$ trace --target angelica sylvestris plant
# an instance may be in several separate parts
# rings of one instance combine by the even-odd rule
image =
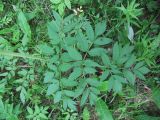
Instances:
[[[44,55],[49,58],[47,64],[48,68],[44,76],[44,82],[47,86],[46,95],[54,99],[54,103],[58,103],[62,105],[64,109],[69,108],[76,111],[77,100],[80,102],[80,106],[82,106],[89,102],[93,106],[100,97],[102,92],[108,92],[112,91],[116,93],[122,92],[123,86],[126,85],[134,85],[137,79],[145,79],[145,74],[149,72],[149,69],[145,66],[143,62],[136,63],[136,57],[133,53],[134,47],[127,44],[123,46],[117,42],[113,44],[113,39],[108,38],[103,35],[106,30],[106,21],[98,22],[93,28],[90,24],[85,18],[77,18],[76,16],[72,15],[63,18],[57,13],[53,10],[54,19],[47,24],[48,28],[49,43],[45,43],[36,46],[39,50],[40,54]],[[109,49],[110,46],[113,46],[113,48]]]

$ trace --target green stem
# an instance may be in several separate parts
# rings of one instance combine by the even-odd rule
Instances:
[[[39,57],[34,56],[30,55],[28,55],[20,53],[10,52],[4,51],[0,51],[0,55],[3,56],[8,56],[15,57],[24,58],[36,60],[42,61],[46,61],[45,60]]]

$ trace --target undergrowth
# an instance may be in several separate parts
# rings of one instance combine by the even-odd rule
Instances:
[[[0,0],[0,78],[0,119],[4,120],[85,120],[145,120],[149,119],[156,120],[160,120],[160,90],[159,86],[160,82],[160,54],[159,50],[160,40],[160,29],[159,25],[160,21],[160,2],[155,0],[132,0],[128,1],[120,0],[99,0],[95,1],[91,0],[29,0],[27,1],[23,0]]]

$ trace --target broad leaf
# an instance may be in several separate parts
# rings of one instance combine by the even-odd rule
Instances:
[[[84,65],[88,67],[100,67],[100,65],[96,62],[95,62],[92,60],[89,59],[84,61]]]
[[[74,80],[78,78],[82,73],[82,69],[80,68],[75,68],[71,74],[70,75],[68,79],[70,80]]]
[[[68,46],[72,46],[76,44],[77,42],[75,38],[76,37],[67,36],[65,39],[65,44]]]
[[[99,97],[92,92],[90,92],[89,97],[90,106],[91,105],[95,105],[96,102],[98,98]]]
[[[142,67],[137,70],[141,72],[141,73],[145,75],[146,74],[150,71],[147,67],[144,66]]]
[[[55,95],[54,96],[54,103],[56,103],[60,101],[62,96],[62,92],[61,91],[57,91]]]
[[[22,103],[24,104],[26,100],[26,95],[27,93],[24,87],[22,87],[22,89],[20,93],[20,98]]]
[[[2,12],[4,8],[4,5],[2,1],[0,1],[0,12]]]
[[[100,90],[95,87],[91,87],[89,88],[91,92],[98,96],[100,94]],[[98,84],[98,86],[99,86],[99,85]]]
[[[27,45],[28,41],[29,42],[31,38],[31,30],[26,18],[23,12],[21,10],[18,14],[18,23],[20,27],[24,34],[22,41],[22,43],[24,46]]]
[[[58,6],[58,13],[59,11],[60,15],[63,15],[64,14],[65,6],[66,8],[65,3],[61,2]],[[60,21],[59,24],[61,23]],[[58,21],[57,20],[57,22],[58,22]]]
[[[86,89],[83,93],[81,100],[81,101],[80,105],[83,106],[86,102],[89,95],[90,91],[89,89]]]
[[[73,67],[72,64],[68,63],[62,63],[59,67],[60,71],[65,72],[72,68]]]
[[[152,98],[155,103],[158,107],[160,110],[160,89],[159,88],[155,88],[153,91],[152,96]]]
[[[52,82],[52,81],[54,77],[54,73],[52,72],[46,72],[45,75],[44,79],[44,83],[48,83]]]
[[[104,45],[108,44],[112,42],[112,39],[108,38],[106,38],[100,37],[99,39],[98,37],[94,43],[96,45]]]
[[[47,91],[47,95],[50,95],[56,92],[59,88],[59,84],[57,83],[52,83],[54,84],[50,84],[48,87]]]
[[[69,99],[68,98],[67,103],[68,106],[71,110],[76,111],[77,109],[76,108],[76,104],[73,100]]]
[[[68,90],[63,90],[64,94],[69,97],[74,97],[75,96],[75,92]]]
[[[101,74],[100,79],[101,81],[106,80],[110,73],[110,71],[109,70],[105,70],[104,72],[103,70],[102,76]]]
[[[145,76],[139,71],[137,70],[135,70],[133,71],[135,75],[139,78],[143,80],[145,80]]]
[[[116,78],[112,76],[109,80],[108,82],[109,90],[108,88],[109,92],[112,88],[113,90],[113,91],[117,93],[122,91],[122,84],[120,80],[118,79],[114,79]]]
[[[28,106],[27,107],[27,111],[30,113],[28,114],[33,114],[33,110]]]
[[[86,52],[89,48],[88,42],[86,38],[83,34],[82,31],[79,31],[77,34],[76,39],[77,37],[78,45],[79,49],[80,49],[84,52]]]
[[[81,56],[80,52],[78,52],[75,48],[71,47],[67,47],[67,50],[70,57],[74,60],[82,60],[82,56]]]
[[[88,110],[86,106],[83,111],[83,120],[90,120],[90,112]]]
[[[85,26],[84,27],[84,28],[86,31],[87,36],[90,41],[94,41],[94,32],[92,27],[89,22],[86,22]]]
[[[97,72],[95,68],[89,67],[85,67],[84,70],[85,74],[95,74]]]
[[[106,21],[101,21],[103,22],[100,22],[95,25],[95,35],[97,36],[101,35],[105,32],[106,28]]]
[[[56,23],[59,27],[60,26],[63,19],[62,18],[57,12],[53,10],[53,15],[56,21]],[[59,6],[60,6],[60,5],[59,4]]]
[[[72,60],[72,59],[68,53],[66,52],[61,55],[61,60],[64,62],[71,62]]]
[[[51,47],[46,44],[42,44],[37,46],[41,53],[45,55],[53,55],[54,51],[53,51],[52,47]]]
[[[140,62],[136,64],[134,68],[136,70],[141,67],[144,66],[144,62]]]
[[[59,4],[61,1],[62,0],[49,0],[54,4]]]
[[[111,63],[110,59],[107,54],[103,53],[101,56],[102,61],[104,65],[110,65]]]
[[[53,32],[59,32],[60,30],[60,25],[59,27],[53,19],[52,21],[47,24],[48,30],[49,30]]]
[[[113,120],[112,114],[111,113],[108,108],[106,104],[103,100],[99,99],[96,103],[96,108],[97,114],[99,118],[99,120]]]
[[[69,99],[65,98],[63,100],[63,109],[66,110],[67,108],[67,106],[68,102],[67,104],[68,100]]]
[[[86,84],[85,79],[81,79],[78,85],[76,90],[75,91],[75,98],[76,98],[82,94],[85,89],[86,85],[87,87],[87,82]]]
[[[101,91],[105,91],[103,92],[108,91],[108,81],[103,81],[105,82],[101,82],[101,83],[98,87],[98,89]]]
[[[71,4],[70,0],[64,0],[66,6],[70,9],[71,9]]]
[[[86,80],[86,81],[89,85],[97,87],[101,84],[100,83],[97,79],[98,78],[89,78],[87,79]]]
[[[27,34],[28,37],[31,37],[31,30],[26,18],[23,12],[21,10],[18,14],[18,23],[24,34]]]
[[[105,52],[106,54],[106,50],[103,48],[94,48],[90,50],[89,53],[90,56],[100,56],[104,54]]]
[[[125,77],[126,77],[130,84],[134,85],[135,84],[135,80],[136,78],[134,74],[132,72],[125,70],[123,73]]]
[[[125,64],[125,67],[128,68],[132,66],[136,61],[136,56],[134,55],[132,55],[127,61]]]
[[[112,52],[113,58],[113,59],[115,62],[119,60],[120,58],[119,59],[120,55],[120,51],[118,43],[115,43],[113,47],[113,52],[112,50],[113,54]]]
[[[78,85],[78,82],[73,80],[65,79],[67,78],[62,78],[61,81],[63,86],[66,87],[73,87]]]
[[[57,27],[51,26],[53,24],[48,24],[48,33],[50,40],[51,38],[51,43],[54,44],[58,44],[61,40],[61,39],[58,33],[54,31],[57,31],[56,28]]]

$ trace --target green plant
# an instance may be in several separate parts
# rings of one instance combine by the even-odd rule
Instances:
[[[11,120],[18,120],[18,115],[21,113],[20,104],[17,104],[14,108],[13,104],[9,104],[8,101],[4,101],[6,102],[4,104],[1,98],[0,100],[0,119]]]
[[[79,119],[78,113],[68,109],[67,111],[65,110],[62,111],[62,115],[60,117],[59,115],[59,119],[72,120]]]
[[[125,0],[96,0],[98,1],[88,0],[33,0],[24,1],[10,0],[4,1],[0,0],[0,81],[0,119],[5,120],[12,120],[25,119],[36,120],[51,119],[56,120],[60,119],[71,120],[87,120],[91,119],[110,120],[116,119],[120,120],[127,119],[138,119],[144,117],[144,119],[160,119],[152,116],[159,116],[158,109],[153,115],[153,109],[159,106],[159,61],[160,52],[158,50],[160,41],[159,26],[159,18],[158,1],[148,0],[132,0],[126,2]],[[151,104],[151,110],[146,107]],[[154,107],[152,104],[154,102]]]
[[[136,0],[134,0],[131,2],[128,1],[127,3],[127,7],[124,7],[122,3],[121,6],[122,7],[116,7],[117,9],[123,12],[123,14],[121,18],[120,21],[124,24],[125,28],[125,35],[126,33],[128,38],[132,43],[134,40],[134,31],[132,25],[133,24],[137,26],[139,26],[137,22],[135,22],[140,20],[138,18],[141,14],[142,16],[142,8],[137,8],[141,5],[137,3],[136,4]],[[124,14],[125,17],[123,17]]]
[[[122,4],[121,7],[115,7],[118,9],[122,11],[125,16],[125,18],[127,21],[130,26],[130,23],[134,23],[134,19],[138,20],[138,16],[142,15],[142,9],[140,8],[136,8],[139,7],[140,4],[136,3],[136,0],[133,0],[130,4],[128,1],[126,9]]]
[[[53,9],[58,10],[58,11],[60,15],[64,15],[65,8],[68,7],[66,8],[71,9],[71,1],[69,0],[49,0],[51,1],[53,5]]]
[[[108,108],[103,100],[99,99],[101,100],[98,100],[96,104],[96,108],[98,115],[100,119],[101,120],[105,120],[105,119],[109,120],[113,120],[113,118],[109,110],[108,109]]]
[[[13,17],[13,13],[12,12],[8,12],[7,14],[2,17],[1,15],[0,26],[0,28],[2,28],[7,25],[12,21]],[[2,9],[2,8],[1,7],[1,9]]]
[[[4,2],[0,1],[0,12],[2,12],[4,7],[3,3]]]
[[[139,61],[144,60],[149,66],[157,64],[155,62],[156,57],[160,54],[160,53],[156,51],[158,48],[160,43],[160,39],[158,38],[160,38],[160,34],[154,38],[151,38],[147,36],[147,35],[143,37],[141,41],[138,41],[136,45],[138,52],[137,52],[139,56],[140,54],[139,60],[141,60]],[[141,50],[141,51],[138,50],[142,49]]]
[[[56,12],[52,12],[55,18],[56,19],[48,23],[48,33],[50,40],[50,44],[37,45],[41,52],[41,54],[51,56],[47,64],[48,70],[45,74],[44,83],[48,83],[47,95],[50,95],[54,97],[54,102],[56,103],[58,102],[63,103],[63,108],[65,109],[68,107],[73,110],[77,110],[75,106],[77,103],[73,100],[76,99],[79,101],[81,106],[82,106],[89,100],[90,105],[94,105],[96,101],[100,95],[101,91],[100,90],[100,86],[104,86],[108,84],[107,92],[112,90],[117,93],[122,92],[122,84],[129,84],[134,85],[136,77],[144,80],[145,79],[144,75],[150,71],[144,66],[143,62],[136,63],[136,56],[132,53],[135,47],[128,45],[122,46],[116,42],[113,46],[113,50],[108,50],[101,47],[104,45],[108,45],[113,42],[111,39],[102,36],[106,29],[106,22],[104,21],[100,22],[95,25],[95,31],[91,26],[88,21],[82,18],[75,18],[71,15],[63,19]],[[98,72],[102,74],[98,77],[95,73]],[[96,69],[102,70],[100,71]]]
[[[153,11],[158,10],[158,1],[154,1],[153,0],[149,1],[146,2],[148,2],[146,6],[147,6],[147,7],[150,12],[155,12]]]
[[[93,2],[93,0],[72,0],[73,3],[81,5],[86,5]]]
[[[32,108],[28,107],[27,106],[27,110],[29,114],[29,115],[26,116],[27,119],[40,120],[44,120],[48,119],[46,115],[48,112],[47,111],[48,107],[41,107],[43,106],[40,107],[36,105],[35,104],[34,111]]]
[[[87,108],[86,106],[83,111],[83,120],[89,120],[90,118],[90,113]]]

